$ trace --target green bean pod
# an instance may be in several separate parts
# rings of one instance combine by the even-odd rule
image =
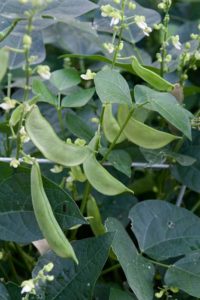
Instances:
[[[91,185],[98,191],[103,194],[105,195],[112,196],[120,194],[125,192],[129,192],[133,193],[133,191],[129,189],[123,184],[109,173],[96,159],[95,155],[91,154],[85,161],[83,164],[83,168],[86,176]]]
[[[9,122],[10,126],[14,127],[14,126],[18,125],[17,124],[20,120],[24,110],[24,106],[25,105],[21,104],[12,112]]]
[[[99,210],[98,206],[94,197],[90,195],[88,200],[87,203],[87,212],[88,220],[90,224],[92,230],[95,236],[97,236],[101,235],[105,233],[105,230]],[[91,217],[93,218],[90,218]]]
[[[171,142],[177,139],[180,139],[180,137],[164,132],[160,131],[148,126],[141,122],[131,117],[124,130],[124,133],[128,140],[141,147],[148,149],[157,149],[161,148],[165,146]],[[122,105],[121,105],[118,110],[118,120],[120,125],[124,124],[129,112],[128,106]]]
[[[160,91],[171,91],[174,89],[174,85],[169,82],[154,72],[142,66],[138,61],[136,57],[133,57],[132,63],[132,67],[135,73],[146,82],[151,86]]]
[[[52,250],[59,256],[65,258],[71,258],[78,264],[77,258],[71,245],[61,229],[54,215],[51,207],[43,187],[42,179],[41,175],[40,168],[37,162],[35,162],[32,167],[31,172],[31,190],[32,202],[35,215],[37,221],[40,229],[44,237],[47,241]]]
[[[112,110],[112,104],[106,104],[105,107],[104,111],[103,124],[103,130],[106,138],[111,144],[118,134],[120,130],[120,127],[117,121],[113,115]],[[123,133],[122,133],[118,139],[116,143],[120,143],[125,140],[125,137]]]
[[[1,48],[0,51],[0,62],[1,66],[0,71],[0,81],[2,80],[6,73],[8,67],[9,61],[9,53],[5,48]]]
[[[46,158],[56,163],[67,167],[71,167],[79,165],[83,163],[90,153],[90,149],[86,146],[81,146],[72,144],[68,144],[63,141],[57,136],[55,132],[51,126],[47,121],[41,114],[37,106],[35,106],[27,116],[25,125],[27,133],[34,144]]]

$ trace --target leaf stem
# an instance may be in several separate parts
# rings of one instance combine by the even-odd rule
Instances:
[[[106,275],[106,274],[111,272],[122,267],[121,266],[120,264],[116,264],[102,271],[101,275]]]

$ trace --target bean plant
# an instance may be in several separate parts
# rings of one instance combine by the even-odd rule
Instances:
[[[200,299],[200,161],[200,112],[198,102],[199,93],[200,29],[200,2],[192,0],[159,0],[155,1],[109,0],[0,0],[0,201],[0,299],[88,300],[179,300]]]

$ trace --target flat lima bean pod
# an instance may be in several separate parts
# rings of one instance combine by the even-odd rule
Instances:
[[[157,90],[162,91],[171,91],[174,89],[174,85],[167,81],[157,74],[150,70],[142,66],[138,61],[136,57],[133,57],[132,63],[132,67],[135,73],[146,82]]]
[[[118,134],[120,130],[120,127],[117,121],[113,115],[112,110],[112,104],[106,104],[105,107],[104,111],[103,124],[103,130],[106,138],[111,144]],[[116,143],[120,143],[125,140],[125,135],[124,137],[123,132],[118,139]]]
[[[78,261],[71,245],[65,236],[58,223],[54,215],[51,207],[45,192],[43,186],[40,168],[37,162],[35,162],[32,167],[31,172],[31,190],[32,202],[35,215],[37,221],[40,229],[52,250],[59,256],[65,258],[72,258],[78,265]]]
[[[120,194],[125,192],[129,192],[133,193],[133,191],[129,189],[123,184],[109,173],[96,159],[95,155],[91,154],[86,160],[83,164],[83,168],[86,176],[91,185],[98,191],[103,194],[105,195],[112,196]]]
[[[71,167],[79,165],[83,163],[90,153],[90,149],[86,146],[82,146],[70,144],[68,144],[63,141],[57,136],[55,132],[51,126],[47,121],[41,114],[38,107],[36,105],[31,111],[27,117],[25,125],[27,132],[30,138],[35,145],[41,152],[46,158],[56,163],[67,167]]]
[[[124,130],[124,133],[128,140],[129,140],[139,146],[148,149],[157,149],[161,148],[165,146],[171,142],[177,139],[180,139],[180,137],[164,132],[160,131],[148,126],[141,122],[131,117]],[[129,111],[128,107],[124,105],[119,106],[118,115],[119,124],[123,125],[128,115]]]

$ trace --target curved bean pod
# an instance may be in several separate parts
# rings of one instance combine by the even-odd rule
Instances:
[[[157,130],[144,124],[137,120],[132,117],[131,118],[126,126],[124,130],[124,133],[128,140],[129,140],[139,146],[144,148],[151,149],[158,149],[163,147],[173,141],[181,138],[165,132],[159,131]],[[119,108],[118,113],[118,118],[119,124],[123,124],[127,117],[129,111],[127,106],[123,105],[122,104]]]
[[[88,220],[90,224],[92,230],[95,235],[96,236],[97,236],[101,235],[105,233],[105,229],[103,225],[101,216],[99,210],[98,206],[94,197],[90,195],[88,200],[87,203],[87,216],[90,217],[94,217],[92,218],[88,218]]]
[[[120,127],[117,121],[113,115],[112,110],[112,104],[106,104],[105,107],[103,121],[103,129],[106,139],[111,143],[113,142],[120,130]],[[122,133],[118,139],[116,143],[120,143],[125,140],[125,137],[123,133]]]
[[[93,154],[87,158],[83,164],[83,168],[86,176],[91,185],[98,191],[103,194],[106,195],[112,196],[120,194],[125,192],[129,192],[133,193],[133,191],[129,189],[123,184],[109,173],[96,159],[95,155]]]
[[[26,119],[25,127],[28,134],[30,138],[35,145],[41,152],[46,158],[58,164],[70,167],[76,166],[82,164],[91,152],[89,148],[85,146],[74,145],[72,144],[68,144],[63,141],[57,136],[55,132],[51,126],[47,121],[41,114],[37,106],[35,106],[29,114]]]
[[[167,81],[157,74],[150,70],[142,66],[138,61],[136,57],[133,57],[132,63],[132,67],[135,73],[146,82],[157,90],[162,91],[171,91],[174,89],[174,85]]]
[[[9,122],[10,126],[14,127],[19,122],[24,110],[24,106],[25,105],[21,104],[12,112]]]
[[[37,221],[40,229],[48,243],[51,248],[58,256],[66,258],[72,258],[78,265],[78,261],[71,245],[65,236],[58,223],[54,216],[53,212],[45,192],[43,186],[40,168],[37,162],[35,162],[32,167],[31,172],[31,190],[32,202],[35,215]]]

